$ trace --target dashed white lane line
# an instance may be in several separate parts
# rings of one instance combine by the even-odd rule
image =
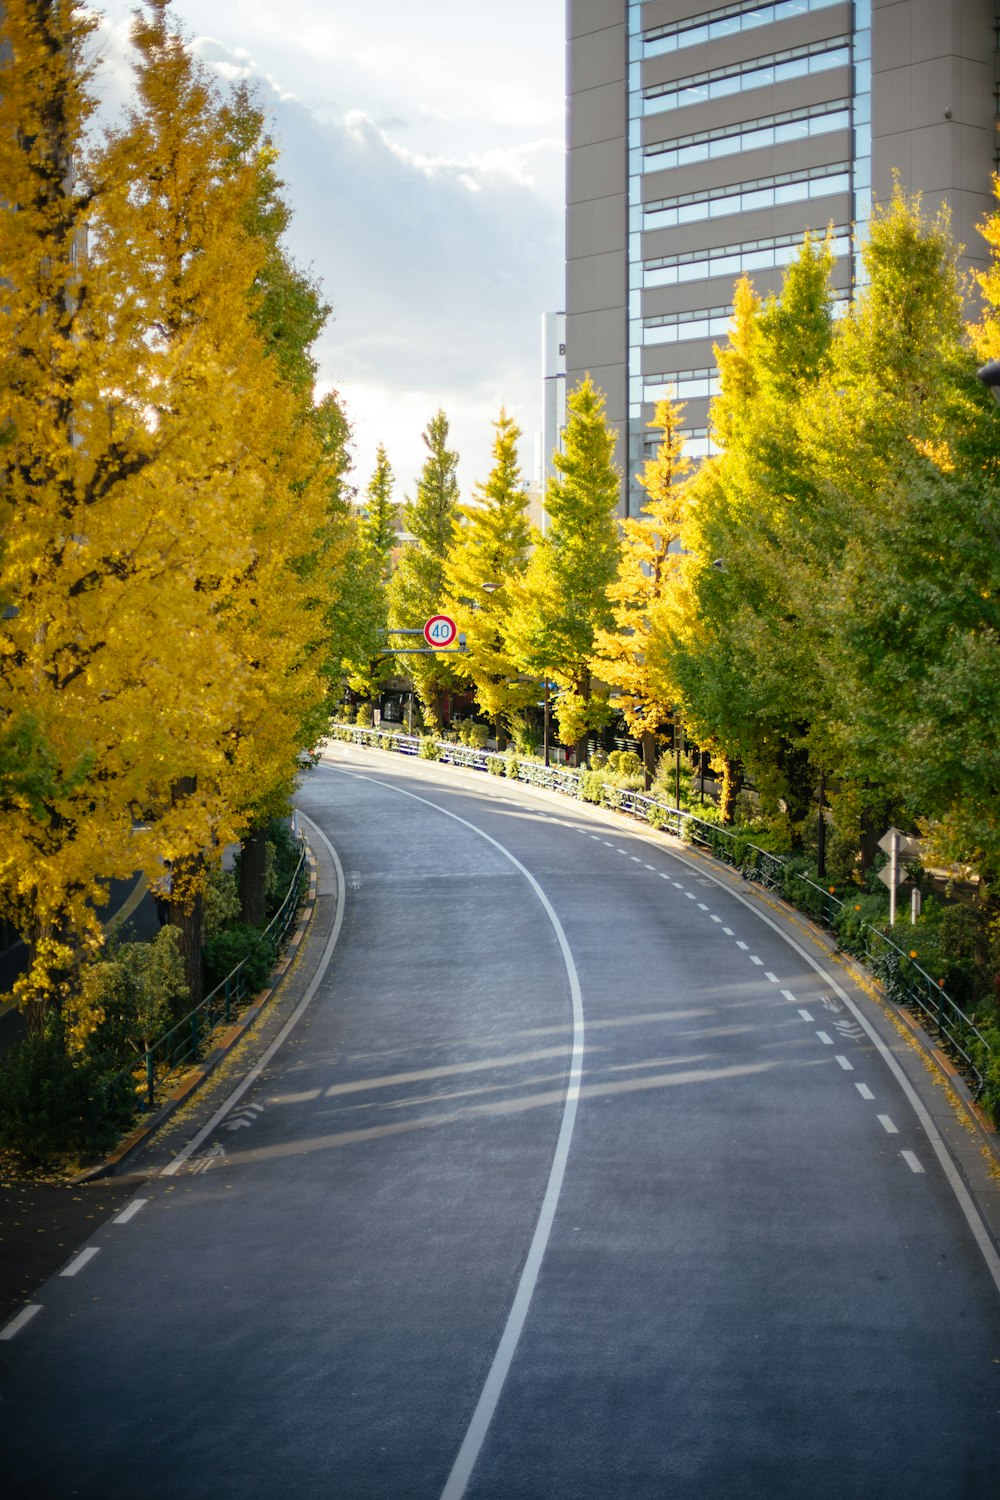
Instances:
[[[145,1199],[135,1199],[112,1221],[119,1226],[127,1223],[146,1205],[149,1200]]]
[[[796,1003],[796,996],[790,991],[784,988],[781,993],[783,997],[790,1003]]]
[[[594,834],[590,834],[589,837],[595,841],[602,842],[599,837],[599,836]],[[579,830],[582,831],[584,830]]]
[[[606,847],[611,848],[615,847],[610,841],[604,840],[600,840]]]
[[[643,863],[640,857],[635,855],[629,856],[633,862]],[[648,865],[647,868],[651,868]]]
[[[809,1022],[813,1022],[813,1016],[807,1009],[799,1009],[798,1013],[803,1020]]]
[[[751,962],[759,967],[763,967],[763,960],[759,957],[755,955],[750,955]]]
[[[686,890],[685,894],[687,898],[692,900],[696,900],[695,893]]]
[[[660,878],[670,881],[671,877],[665,872],[659,872]]]
[[[675,880],[672,883],[676,889],[680,890],[684,890],[683,884]]]
[[[734,936],[733,930],[728,927],[724,926],[723,928],[723,932],[730,937]]]
[[[58,1274],[62,1277],[74,1277],[95,1257],[99,1254],[99,1247],[91,1247],[82,1251]]]
[[[844,1071],[853,1071],[853,1066],[849,1060],[844,1056],[839,1054],[834,1058]]]
[[[737,940],[736,946],[743,951],[749,951],[749,945],[741,940]]]
[[[15,1337],[37,1313],[42,1310],[42,1304],[30,1304],[25,1307],[11,1319],[7,1323],[0,1331],[0,1341],[8,1341]]]
[[[775,983],[779,983],[778,977],[771,971],[765,971],[765,976],[770,982]]]
[[[826,1045],[833,1045],[833,1039],[824,1031],[817,1031],[816,1034],[822,1043]]]
[[[870,1088],[865,1083],[857,1082],[855,1086],[862,1098],[869,1101],[874,1101],[874,1095]]]
[[[890,1117],[884,1114],[879,1114],[877,1117],[887,1134],[899,1134],[898,1129]]]
[[[700,910],[707,912],[709,909],[707,905],[702,902],[697,902],[698,906]]]
[[[925,1170],[913,1151],[904,1150],[900,1153],[913,1173],[923,1174]]]
[[[645,863],[644,867],[649,870],[655,873],[655,867],[650,864]]]
[[[711,920],[716,923],[721,924],[723,920],[717,914],[711,914]]]

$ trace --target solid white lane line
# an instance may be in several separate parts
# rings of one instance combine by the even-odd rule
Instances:
[[[925,1170],[913,1151],[903,1150],[900,1154],[907,1163],[911,1170],[916,1174],[924,1174]]]
[[[779,983],[778,977],[774,973],[770,971],[765,971],[765,976],[770,982],[775,983]]]
[[[0,1341],[8,1341],[16,1336],[36,1314],[42,1310],[42,1304],[29,1304],[4,1325],[0,1332]]]
[[[58,1274],[62,1277],[74,1277],[95,1257],[99,1254],[99,1247],[91,1247],[82,1251]]]
[[[823,1044],[828,1045],[833,1045],[833,1039],[824,1031],[817,1031],[816,1034]]]
[[[857,1082],[855,1086],[862,1098],[868,1101],[874,1101],[874,1095],[870,1088],[865,1083]]]
[[[146,1205],[149,1200],[140,1198],[132,1201],[113,1221],[116,1225],[122,1225],[127,1223]]]
[[[803,1020],[809,1022],[813,1022],[813,1016],[807,1009],[799,1009],[798,1013]]]
[[[892,1134],[897,1134],[899,1133],[897,1128],[889,1116],[884,1114],[879,1114],[877,1118],[887,1133]]]
[[[844,1071],[853,1071],[853,1066],[845,1056],[841,1055],[836,1055],[835,1059]]]
[[[763,967],[763,960],[755,955],[750,955],[751,962],[758,966]]]
[[[797,998],[792,992],[787,989],[783,989],[781,992],[783,997],[790,1003],[795,1003]]]
[[[443,806],[417,794],[370,777],[358,777],[428,806],[472,831],[497,850],[523,875],[547,915],[560,949],[569,986],[573,1020],[573,1048],[562,1119],[547,1186],[528,1253],[502,1335],[476,1407],[440,1500],[461,1500],[482,1447],[513,1360],[530,1305],[553,1224],[567,1164],[580,1095],[585,1036],[582,992],[570,946],[555,910],[537,879],[507,848],[481,828]]]
[[[334,923],[315,974],[298,1006],[260,1059],[212,1116],[208,1122],[162,1171],[161,1176],[174,1176],[217,1127],[238,1101],[249,1089],[268,1065],[308,1007],[323,980],[342,928],[346,903],[346,882],[343,868],[335,849],[320,828],[299,809],[298,817],[310,826],[316,836],[325,846],[335,868],[338,888],[337,911]],[[351,772],[339,772],[345,775],[356,775]]]

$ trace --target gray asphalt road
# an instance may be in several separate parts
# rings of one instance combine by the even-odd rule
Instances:
[[[1000,1297],[986,1261],[907,1098],[838,988],[734,893],[664,846],[577,808],[428,766],[342,752],[309,779],[300,804],[340,854],[347,895],[343,929],[327,974],[295,1029],[255,1083],[173,1177],[150,1177],[124,1222],[110,1222],[37,1300],[40,1311],[0,1348],[5,1493],[43,1497],[335,1497],[339,1500],[578,1500],[761,1497],[994,1500],[1000,1489]]]

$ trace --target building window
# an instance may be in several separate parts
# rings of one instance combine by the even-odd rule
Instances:
[[[713,8],[709,11],[650,31],[643,37],[643,58],[653,58],[707,41],[791,19],[839,4],[844,0],[781,0],[768,4],[750,4],[742,3]]]
[[[850,163],[843,162],[821,168],[775,175],[727,187],[709,195],[692,193],[645,204],[643,229],[652,230],[804,201],[848,192],[851,186]]]
[[[632,166],[633,171],[648,173],[669,169],[701,161],[722,158],[752,150],[849,129],[851,125],[850,101],[845,97],[811,107],[808,113],[801,111],[787,111],[745,122],[649,145],[642,149]]]
[[[673,285],[689,281],[718,276],[737,277],[745,272],[787,266],[797,257],[805,231],[796,234],[714,248],[708,251],[696,250],[649,261],[643,264],[643,288]],[[850,234],[847,226],[837,226],[831,246],[836,257],[847,256],[850,251]]]
[[[851,61],[850,37],[842,36],[757,59],[736,68],[711,70],[643,92],[643,115],[648,116],[771,85],[792,79],[848,66]]]

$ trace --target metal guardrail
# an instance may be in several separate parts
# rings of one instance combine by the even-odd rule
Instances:
[[[838,913],[846,904],[832,891],[797,871],[789,871],[786,859],[749,842],[744,836],[644,794],[603,783],[600,790],[600,805],[623,812],[703,848],[764,889],[780,892],[791,904],[832,930]],[[981,1093],[987,1079],[978,1060],[989,1055],[989,1045],[981,1031],[939,984],[887,934],[862,922],[862,958],[884,984],[892,999],[914,1008],[968,1078],[975,1098]],[[435,760],[483,771],[500,762],[493,774],[514,772],[514,779],[583,799],[585,786],[580,772],[562,767],[547,767],[534,760],[432,739]],[[338,739],[419,756],[426,739],[352,725],[331,724],[331,733]]]
[[[157,1079],[197,1057],[205,1040],[216,1026],[236,1018],[251,993],[244,973],[250,960],[245,959],[196,1006],[140,1054],[141,1062],[124,1069],[110,1082],[108,1094],[115,1097],[115,1085],[134,1078],[142,1066],[144,1098],[139,1102],[140,1111],[154,1107]],[[279,947],[298,911],[301,876],[307,860],[304,844],[284,901],[261,934]]]

